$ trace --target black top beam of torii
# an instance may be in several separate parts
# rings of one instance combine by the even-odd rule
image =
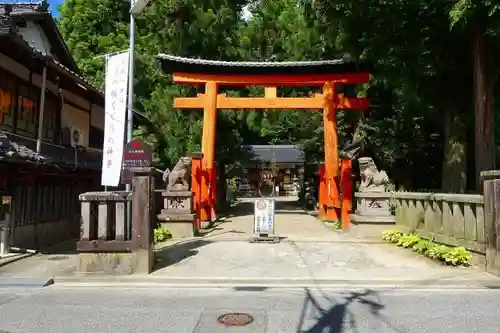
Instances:
[[[371,67],[364,63],[347,59],[320,60],[312,61],[230,61],[212,60],[181,57],[162,53],[157,56],[157,62],[161,70],[167,73],[181,72],[190,73],[221,74],[246,75],[297,75],[332,74],[336,74],[362,72],[369,72]]]

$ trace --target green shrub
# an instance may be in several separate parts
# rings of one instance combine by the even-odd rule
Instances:
[[[402,235],[399,239],[397,243],[397,245],[405,248],[411,248],[421,240],[420,236],[415,234],[410,234],[406,235]]]
[[[440,261],[448,265],[457,266],[465,266],[469,265],[472,258],[472,256],[469,251],[462,247],[451,247],[437,244],[429,240],[421,238],[418,234],[410,233],[412,234],[406,234],[398,230],[389,230],[382,232],[381,239],[397,244],[399,247],[410,248],[414,251],[422,254],[432,259]]]
[[[397,230],[389,230],[382,232],[382,239],[387,241],[395,243],[399,241],[400,237],[403,236],[403,233]]]
[[[339,220],[337,220],[337,221],[333,223],[333,229],[336,230],[341,230],[342,228],[342,222]]]
[[[173,237],[172,236],[172,235],[168,229],[160,226],[155,229],[154,230],[154,242],[155,244],[163,242]]]
[[[452,249],[445,254],[443,255],[442,260],[444,260],[447,264],[455,266],[464,265],[468,265],[472,259],[472,255],[463,247],[457,247]]]
[[[425,255],[431,246],[432,244],[428,240],[424,239],[420,239],[417,243],[413,245],[412,249],[416,252],[420,253]]]

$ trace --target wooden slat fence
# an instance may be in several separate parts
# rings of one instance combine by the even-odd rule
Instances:
[[[81,230],[81,236],[77,246],[79,251],[122,252],[132,250],[132,240],[126,235],[130,235],[130,231],[126,231],[127,202],[131,202],[131,192],[121,191],[119,192],[89,192],[80,194],[82,223]]]

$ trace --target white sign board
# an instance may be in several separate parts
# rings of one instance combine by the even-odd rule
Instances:
[[[130,13],[136,15],[142,12],[143,9],[148,5],[149,1],[150,0],[132,0],[131,3],[131,8]]]
[[[274,234],[275,210],[275,203],[274,199],[261,198],[254,201],[254,234]]]
[[[123,150],[124,142],[127,101],[127,92],[129,60],[129,51],[108,57],[106,68],[105,89],[105,124],[103,148],[103,157],[102,166],[101,185],[106,186],[118,186],[122,167]]]

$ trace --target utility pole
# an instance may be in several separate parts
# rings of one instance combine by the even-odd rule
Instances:
[[[134,64],[135,56],[134,58],[135,42],[135,15],[139,15],[149,2],[149,0],[131,0],[129,28],[129,58],[128,81],[128,96],[127,119],[126,127],[127,133],[126,138],[126,142],[130,142],[132,140],[133,132],[133,113],[134,91],[134,74],[135,68]],[[126,224],[127,236],[131,238],[132,214],[132,208],[130,200],[127,205]],[[131,191],[131,185],[126,183],[126,191]]]

